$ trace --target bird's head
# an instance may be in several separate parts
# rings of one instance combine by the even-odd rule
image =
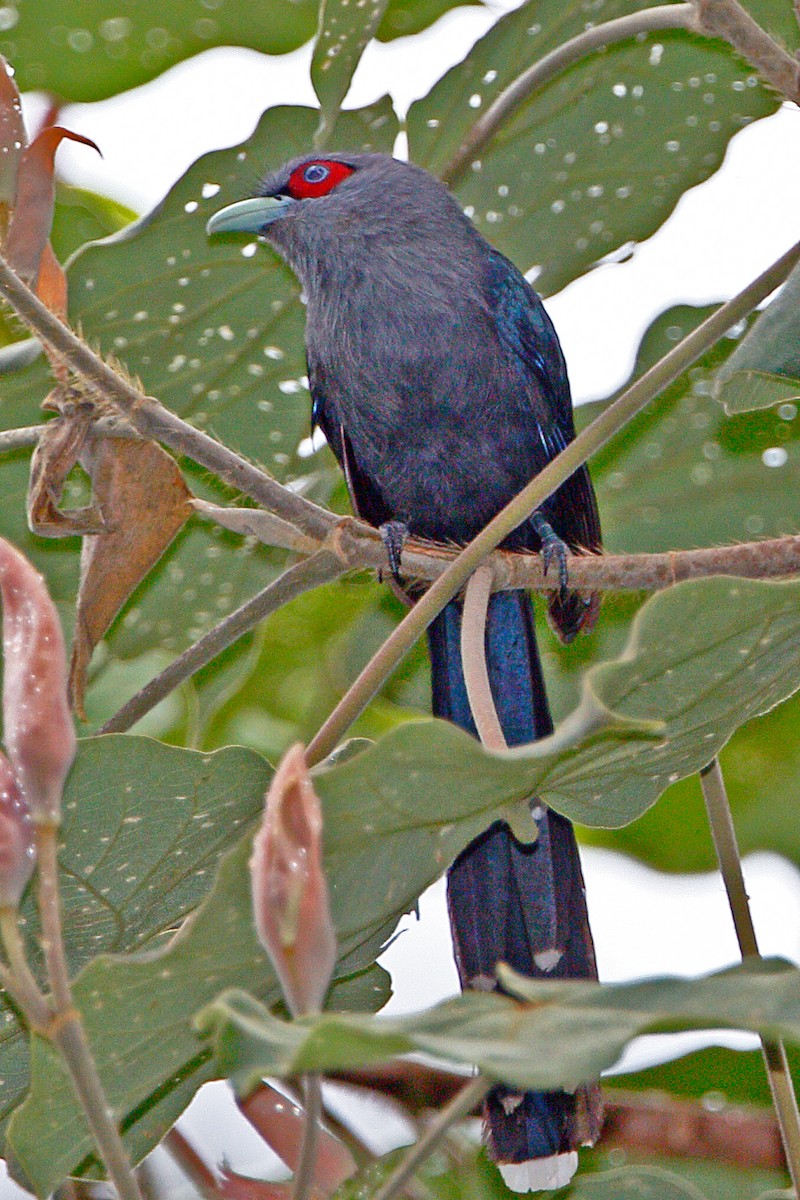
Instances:
[[[443,185],[422,168],[383,154],[364,153],[351,155],[322,153],[293,159],[264,179],[257,195],[225,207],[213,215],[206,226],[208,234],[245,232],[266,238],[289,262],[307,284],[337,262],[353,264],[371,254],[395,253],[401,248],[413,258],[415,251],[429,256],[435,240],[453,236],[453,230],[467,224],[459,207]]]

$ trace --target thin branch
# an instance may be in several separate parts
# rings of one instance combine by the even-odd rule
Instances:
[[[193,675],[278,608],[305,592],[339,577],[345,571],[340,561],[327,551],[322,550],[288,569],[253,598],[242,605],[191,646],[142,688],[99,729],[100,733],[126,732],[172,691]]]
[[[443,607],[460,591],[472,573],[494,549],[592,455],[603,446],[669,384],[703,354],[737,321],[745,316],[784,281],[800,257],[799,242],[729,302],[716,311],[636,381],[549,464],[468,544],[396,627],[330,715],[308,747],[307,760],[310,766],[326,757]]]
[[[375,1193],[371,1200],[394,1200],[400,1193],[421,1162],[433,1152],[454,1124],[468,1115],[481,1102],[492,1085],[483,1075],[478,1075],[463,1087],[451,1101],[437,1113],[419,1140],[411,1146],[391,1175]]]
[[[714,758],[699,774],[709,822],[741,953],[743,959],[760,957],[749,901],[745,886],[736,835],[726,789],[718,759]],[[762,1038],[761,1045],[768,1079],[788,1167],[796,1195],[800,1198],[800,1117],[783,1042]]]
[[[309,1200],[315,1183],[315,1172],[319,1139],[319,1129],[322,1112],[321,1080],[318,1074],[310,1072],[303,1075],[304,1114],[301,1147],[292,1189],[292,1200]]]
[[[559,46],[527,69],[502,91],[471,128],[453,157],[440,174],[443,181],[451,185],[461,176],[475,157],[494,136],[503,123],[537,91],[545,86],[560,73],[589,55],[610,45],[655,31],[681,28],[699,31],[694,3],[663,5],[629,14],[590,28]]]
[[[606,1149],[616,1146],[642,1154],[657,1154],[694,1159],[708,1159],[745,1168],[781,1171],[786,1167],[776,1118],[772,1110],[730,1104],[719,1110],[707,1108],[701,1101],[668,1096],[662,1091],[632,1091],[612,1086],[603,1088],[603,1125],[599,1146]],[[464,1077],[451,1071],[404,1060],[335,1073],[334,1079],[355,1087],[375,1092],[401,1106],[406,1113],[417,1119],[426,1111],[437,1109],[451,1100],[463,1087]]]
[[[277,481],[210,437],[183,421],[116,371],[46,308],[37,297],[18,277],[4,259],[0,258],[0,294],[11,303],[21,320],[47,343],[103,402],[114,405],[139,432],[170,447],[176,453],[188,456],[233,487],[249,496],[311,536],[322,538],[338,523],[334,515],[280,485]]]
[[[215,1176],[191,1144],[175,1125],[165,1136],[162,1144],[173,1160],[195,1187],[204,1200],[220,1200],[222,1194]]]
[[[578,590],[594,591],[659,590],[680,581],[723,574],[746,578],[777,579],[800,573],[800,535],[786,536],[727,546],[637,554],[570,555],[567,560],[570,584]],[[266,510],[223,507],[194,499],[193,504],[201,517],[212,519],[225,528],[256,537],[265,544],[307,552],[326,546],[339,557],[343,571],[368,569],[381,570],[386,568],[386,549],[376,530],[359,519],[342,517],[324,540],[290,533],[293,528]],[[494,590],[528,589],[546,592],[553,589],[553,581],[544,576],[540,555],[496,550],[491,557]],[[408,577],[424,581],[437,579],[457,556],[458,549],[426,543],[413,538],[404,543],[401,568]],[[0,432],[0,452],[36,445],[44,425]],[[92,426],[95,432],[126,436],[118,421],[100,419]]]
[[[490,750],[502,750],[508,747],[495,706],[488,671],[485,644],[485,634],[489,599],[492,589],[492,572],[489,565],[485,564],[476,570],[467,583],[462,614],[460,648],[465,685],[472,714],[481,743]]]
[[[800,61],[772,38],[736,0],[695,0],[699,30],[711,36],[723,38],[740,54],[751,63],[776,90],[795,103],[800,103]]]
[[[37,824],[35,828],[37,855],[38,902],[42,927],[42,942],[51,990],[54,1011],[48,1035],[62,1055],[97,1149],[121,1200],[143,1200],[126,1150],[112,1116],[80,1016],[73,1004],[62,934],[57,857],[57,828],[51,824]]]
[[[38,444],[43,425],[20,427],[0,432],[0,453],[5,453],[19,449],[30,448]]]
[[[7,991],[19,1008],[32,1028],[45,1036],[52,1015],[46,999],[30,969],[19,927],[19,914],[18,909],[6,906],[0,909],[0,932],[11,970],[0,964],[0,986]]]

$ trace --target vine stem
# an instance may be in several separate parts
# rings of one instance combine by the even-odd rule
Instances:
[[[0,935],[9,960],[11,971],[0,965],[0,984],[15,1000],[31,1025],[36,1031],[46,1035],[51,1016],[47,1001],[29,967],[24,944],[19,927],[19,909],[4,905],[0,910]]]
[[[48,1035],[62,1054],[95,1144],[121,1200],[143,1200],[127,1153],[110,1110],[80,1015],[74,1006],[63,944],[58,877],[57,847],[58,829],[53,823],[38,823],[35,828],[38,869],[38,898],[42,930],[42,942],[51,990],[53,1010]]]
[[[492,1083],[482,1075],[477,1075],[457,1093],[453,1099],[437,1113],[417,1142],[412,1145],[389,1177],[375,1193],[371,1200],[393,1200],[403,1189],[421,1162],[433,1152],[455,1123],[465,1117],[482,1102]]]
[[[699,774],[710,827],[741,953],[743,959],[761,958],[744,880],[734,824],[723,776],[716,756]],[[774,1108],[776,1113],[788,1169],[796,1197],[800,1197],[800,1116],[784,1047],[781,1041],[761,1038],[761,1045]]]
[[[344,733],[443,607],[460,591],[471,574],[495,548],[591,456],[603,446],[669,384],[711,347],[730,327],[743,318],[784,281],[800,258],[800,241],[737,295],[718,309],[636,381],[550,462],[462,551],[395,628],[319,730],[306,751],[309,767],[329,755]]]
[[[465,684],[470,707],[480,741],[488,750],[502,750],[508,747],[496,709],[490,683],[485,647],[485,638],[489,599],[492,591],[493,573],[489,564],[484,564],[471,576],[466,586],[462,616],[460,648]]]
[[[345,569],[342,563],[331,554],[323,550],[289,568],[263,590],[216,625],[144,686],[100,727],[99,733],[126,732],[172,691],[278,608],[306,591],[338,578]]]
[[[322,1113],[322,1103],[321,1082],[319,1074],[310,1072],[303,1075],[304,1117],[301,1146],[292,1192],[292,1200],[308,1200],[314,1186],[320,1122]]]
[[[701,32],[694,3],[662,5],[629,14],[589,28],[565,42],[533,64],[504,89],[475,123],[453,157],[440,174],[443,181],[451,185],[461,176],[468,165],[491,139],[501,126],[533,93],[545,86],[560,73],[589,55],[612,44],[655,31],[681,28]]]

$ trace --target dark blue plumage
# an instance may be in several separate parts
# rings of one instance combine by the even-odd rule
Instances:
[[[540,299],[515,267],[483,239],[443,186],[421,169],[378,154],[294,160],[264,182],[262,198],[223,211],[215,228],[248,228],[262,232],[297,271],[307,295],[307,350],[313,421],[322,428],[346,475],[355,510],[376,526],[399,521],[414,535],[440,542],[465,544],[574,437],[571,398],[561,347]],[[570,822],[533,802],[540,834],[535,845],[519,845],[501,821],[468,847],[449,871],[448,897],[457,961],[463,986],[495,986],[495,966],[501,959],[529,976],[594,978],[596,973],[576,843]],[[552,730],[527,594],[496,594],[490,601],[486,640],[490,683],[506,741],[513,746],[545,736]],[[520,1097],[497,1087],[488,1100],[490,1147],[499,1161],[516,1163],[564,1152],[595,1138],[600,1120],[596,1089]],[[582,467],[505,542],[510,548],[537,551],[555,535],[570,547],[597,550],[600,545],[599,517],[587,470]],[[459,651],[460,603],[454,600],[429,629],[434,713],[474,733]],[[548,601],[551,622],[565,641],[594,621],[595,601],[565,590]]]

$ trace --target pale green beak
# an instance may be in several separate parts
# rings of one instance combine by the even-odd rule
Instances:
[[[266,196],[248,199],[229,205],[215,213],[209,220],[206,226],[206,233],[210,235],[219,233],[238,232],[260,233],[265,227],[280,217],[293,202],[290,197],[280,196]]]

